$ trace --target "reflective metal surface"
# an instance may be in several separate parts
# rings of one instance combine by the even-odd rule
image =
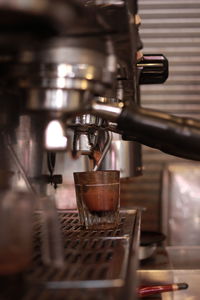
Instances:
[[[38,143],[33,145],[41,151],[41,156],[35,155],[29,147],[22,151],[12,136],[10,145],[15,144],[16,160],[24,174],[20,180],[28,183],[30,169],[40,169],[31,181],[41,181],[41,186],[44,185],[43,193],[46,189],[45,177],[51,183],[46,164],[46,154],[43,158],[43,148],[45,136],[45,130],[50,121],[63,122],[63,134],[56,137],[59,141],[50,144],[46,136],[46,150],[55,151],[66,148],[72,161],[81,154],[89,156],[88,161],[97,157],[93,167],[99,168],[106,154],[111,143],[111,137],[106,121],[108,112],[109,121],[115,120],[120,113],[124,104],[122,100],[118,107],[112,106],[107,106],[103,109],[96,103],[92,105],[94,99],[111,97],[115,100],[117,93],[117,63],[125,72],[131,96],[131,101],[135,101],[135,75],[132,69],[136,62],[134,53],[137,49],[138,35],[136,31],[131,31],[135,25],[136,2],[129,7],[129,2],[117,1],[106,3],[95,1],[70,1],[60,0],[56,1],[50,0],[40,2],[33,0],[26,3],[23,1],[9,2],[3,1],[0,5],[0,14],[6,12],[13,22],[1,18],[3,35],[0,39],[0,51],[1,73],[5,81],[6,90],[11,88],[16,93],[20,108],[17,117],[31,115],[31,123],[37,133]],[[126,164],[125,168],[129,168],[127,174],[132,175],[130,170],[136,166],[132,162],[132,156],[136,154],[129,151],[130,159],[130,165]],[[27,169],[27,161],[24,163],[24,157],[31,157],[33,166]],[[38,132],[38,124],[36,114],[41,116],[42,127]],[[68,165],[71,173],[74,171],[71,167],[73,163]],[[20,155],[25,152],[26,155],[21,159]],[[75,127],[71,126],[75,117]],[[29,136],[32,143],[32,131]],[[1,121],[4,128],[6,122]],[[24,186],[23,182],[16,185]],[[98,118],[98,113],[104,119]],[[13,36],[15,41],[12,48]],[[115,160],[120,159],[116,154]],[[27,131],[30,126],[27,122]],[[14,129],[18,131],[17,124]],[[65,169],[60,172],[65,174]],[[89,113],[95,113],[95,117]],[[115,168],[121,168],[115,164]],[[65,145],[62,144],[65,139]],[[126,85],[122,85],[121,89]]]
[[[92,156],[94,151],[98,144],[98,140],[100,135],[100,130],[103,123],[102,119],[96,116],[94,116],[90,114],[84,114],[76,117],[74,121],[73,119],[71,125],[70,123],[70,128],[74,129],[73,149],[75,153],[79,152],[83,155],[88,155]]]
[[[122,104],[118,105],[112,106],[107,105],[98,103],[97,102],[93,102],[92,105],[92,113],[94,113],[96,115],[109,120],[109,121],[116,122],[117,118],[118,118],[122,111]]]
[[[135,26],[136,3],[122,2],[99,3],[95,1],[63,0],[50,0],[44,1],[31,0],[27,1],[0,1],[0,15],[1,35],[0,39],[1,113],[0,127],[2,131],[0,138],[2,146],[0,153],[3,161],[0,165],[0,188],[27,190],[38,197],[36,202],[48,199],[44,214],[36,214],[34,255],[32,268],[24,276],[25,291],[23,295],[11,291],[10,284],[0,286],[4,291],[24,300],[38,299],[87,299],[132,300],[136,299],[137,270],[140,227],[140,213],[135,210],[121,211],[121,224],[114,230],[105,230],[87,231],[80,227],[77,212],[60,211],[60,220],[64,243],[64,264],[61,260],[55,269],[51,262],[51,252],[48,247],[51,242],[55,251],[57,244],[53,212],[48,201],[55,198],[58,208],[76,208],[72,177],[73,172],[99,169],[110,147],[112,135],[107,120],[111,121],[116,119],[122,111],[123,101],[117,106],[105,106],[103,110],[96,101],[93,107],[93,102],[100,97],[116,97],[117,73],[117,62],[124,66],[128,81],[130,100],[135,101],[136,74],[134,70],[138,35],[132,30]],[[54,131],[51,126],[53,124],[61,125]],[[6,94],[11,94],[12,101],[7,101]],[[44,237],[45,230],[49,238]],[[48,261],[49,267],[43,264]],[[45,218],[51,213],[51,218]]]
[[[172,246],[194,246],[200,245],[199,228],[200,219],[199,196],[199,188],[200,170],[198,164],[190,162],[174,163],[166,165],[163,175],[162,206],[162,225],[163,231],[167,236],[167,245]]]
[[[41,262],[40,244],[39,240],[41,223],[40,218],[40,213],[37,217],[35,225],[36,232],[35,243],[35,251],[33,261],[33,269],[27,272],[26,276],[29,288],[21,299],[66,299],[66,295],[69,299],[99,299],[124,299],[125,294],[127,299],[133,299],[134,288],[133,285],[136,281],[137,253],[137,247],[139,240],[139,231],[140,217],[136,211],[132,210],[121,211],[121,221],[119,225],[116,229],[95,231],[91,230],[83,230],[80,226],[76,212],[61,212],[59,216],[64,237],[65,248],[64,251],[65,261],[63,267],[57,270],[50,266],[44,266]]]
[[[24,90],[26,99],[26,106],[29,110],[46,111],[59,111],[61,115],[65,114],[74,114],[75,116],[88,110],[91,102],[94,95],[103,95],[108,88],[111,88],[113,76],[116,68],[116,58],[113,51],[107,45],[104,39],[98,40],[95,37],[81,38],[67,38],[53,39],[34,49],[26,49],[19,53],[18,62],[10,66],[10,71],[8,75],[9,79],[15,81],[15,85]]]
[[[138,154],[139,150],[136,146],[140,147],[136,143],[127,141],[123,141],[120,134],[113,133],[113,139],[111,145],[111,146],[105,159],[103,163],[103,168],[115,170],[115,169],[120,170],[120,173],[122,178],[131,177],[139,175],[141,175],[142,170],[141,169],[140,161],[137,157],[137,152]]]
[[[162,296],[162,300],[195,300],[199,299],[199,291],[200,269],[200,263],[199,256],[200,246],[193,246],[183,247],[185,246],[173,247],[172,246],[165,249],[158,249],[154,257],[148,260],[141,265],[138,273],[140,278],[140,284],[148,285],[165,284],[185,282],[189,285],[188,289],[179,291],[163,293]]]

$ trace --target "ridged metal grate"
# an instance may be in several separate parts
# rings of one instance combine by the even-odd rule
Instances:
[[[56,269],[50,266],[44,266],[42,262],[41,253],[41,245],[40,241],[41,235],[41,225],[40,214],[37,215],[35,226],[35,235],[33,264],[31,269],[27,272],[27,278],[30,287],[27,293],[24,295],[23,300],[40,299],[45,300],[56,299],[84,300],[101,299],[120,299],[121,291],[125,287],[129,263],[129,256],[136,224],[136,217],[137,215],[135,210],[121,211],[121,220],[119,226],[113,230],[86,230],[82,229],[79,223],[78,214],[74,213],[61,212],[59,216],[64,242],[64,253],[65,261],[64,266],[60,269]]]

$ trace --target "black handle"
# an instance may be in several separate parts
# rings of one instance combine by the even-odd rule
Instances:
[[[168,61],[166,57],[164,55],[160,54],[144,54],[142,60],[137,63],[137,68],[140,70],[139,81],[140,84],[157,84],[164,83],[168,77]]]
[[[169,154],[177,156],[194,160],[200,160],[200,121],[195,120],[173,116],[166,113],[155,111],[149,109],[145,109],[137,106],[133,106],[128,108],[124,108],[117,122],[118,124],[118,128],[123,134],[123,138],[127,140],[134,140],[151,147],[156,148],[160,150]]]

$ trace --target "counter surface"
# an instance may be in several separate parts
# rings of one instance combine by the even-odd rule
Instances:
[[[189,246],[185,247],[181,246],[182,247],[174,247],[158,248],[155,253],[152,257],[141,262],[139,271],[138,271],[141,284],[144,285],[153,285],[175,283],[186,282],[190,287],[186,290],[179,290],[181,291],[163,293],[161,298],[152,297],[146,298],[142,298],[148,300],[152,299],[173,300],[199,300],[199,293],[200,271],[200,255],[199,257],[200,250],[200,246]]]

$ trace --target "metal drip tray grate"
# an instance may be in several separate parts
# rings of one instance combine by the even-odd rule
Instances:
[[[60,212],[59,215],[64,241],[64,247],[65,263],[62,269],[59,270],[51,267],[47,267],[42,264],[40,245],[40,224],[39,215],[36,224],[37,229],[35,243],[35,249],[32,268],[27,275],[28,281],[36,286],[40,286],[40,289],[32,287],[23,299],[27,300],[36,299],[46,300],[53,299],[75,299],[79,300],[90,299],[119,299],[123,288],[125,288],[129,265],[131,263],[130,250],[134,241],[133,237],[136,237],[138,228],[136,228],[137,212],[134,210],[128,210],[126,211],[121,211],[121,221],[118,227],[114,230],[83,230],[80,225],[77,213]],[[96,289],[98,289],[98,298],[97,293]]]

